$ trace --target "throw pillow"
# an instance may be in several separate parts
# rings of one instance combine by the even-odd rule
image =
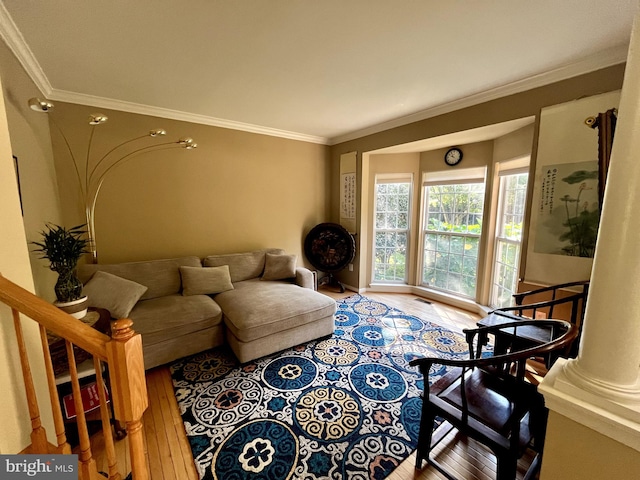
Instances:
[[[88,306],[107,309],[113,318],[127,318],[137,302],[147,290],[146,286],[140,284],[103,271],[97,271],[83,289],[83,294],[88,296]]]
[[[296,255],[280,255],[267,253],[265,261],[265,269],[261,280],[280,280],[292,278],[296,276],[296,262],[297,258]]]
[[[181,266],[180,271],[182,278],[183,296],[209,294],[215,294],[234,289],[231,279],[228,265],[214,267],[197,267]]]

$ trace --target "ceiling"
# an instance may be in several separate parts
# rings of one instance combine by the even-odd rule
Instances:
[[[460,0],[326,0],[318,1],[288,0],[192,0],[188,2],[173,0],[48,1],[2,0],[0,7],[0,33],[47,98],[328,144],[336,143],[623,62],[626,57],[637,0],[480,0],[472,2]]]

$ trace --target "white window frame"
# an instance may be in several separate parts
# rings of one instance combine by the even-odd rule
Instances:
[[[389,284],[404,285],[408,284],[412,255],[410,248],[412,231],[411,227],[413,223],[413,210],[412,206],[413,200],[413,174],[407,173],[392,174],[377,174],[374,181],[373,196],[372,238],[371,245],[371,285]],[[377,200],[377,186],[380,184],[392,184],[395,183],[409,183],[409,208],[407,214],[407,229],[386,229],[380,230],[376,228]],[[407,238],[407,243],[405,257],[405,275],[403,280],[376,280],[376,233],[380,231],[389,232],[406,232]]]
[[[486,233],[486,218],[487,214],[485,210],[487,203],[487,167],[479,167],[463,169],[457,169],[453,171],[425,172],[422,185],[423,190],[421,223],[420,256],[417,274],[417,284],[422,287],[439,291],[446,294],[458,296],[462,298],[470,298],[477,301],[482,286],[483,270],[480,264],[483,237]],[[426,236],[432,233],[478,238],[478,262],[476,274],[476,291],[474,296],[470,297],[462,293],[454,292],[431,285],[425,285],[423,276],[424,270],[425,246]],[[483,218],[481,233],[477,234],[454,232],[435,232],[427,230],[428,222],[427,218],[428,208],[428,187],[441,185],[476,184],[478,183],[484,184]]]
[[[529,156],[524,159],[516,162],[511,162],[501,166],[497,174],[498,188],[496,222],[495,233],[492,239],[493,245],[492,247],[493,251],[488,303],[490,307],[496,308],[502,305],[493,304],[494,290],[498,264],[498,251],[500,242],[518,246],[518,252],[515,261],[515,272],[517,278],[522,253],[522,243],[523,239],[517,240],[510,238],[501,236],[500,233],[503,229],[504,211],[505,204],[504,199],[504,191],[502,181],[503,177],[525,174],[530,175],[529,166],[521,166],[524,160],[529,164]],[[526,212],[526,190],[525,192],[525,212],[523,212],[523,223],[525,219],[524,215]],[[517,290],[518,278],[515,281],[515,290]],[[526,179],[529,183],[530,178]]]

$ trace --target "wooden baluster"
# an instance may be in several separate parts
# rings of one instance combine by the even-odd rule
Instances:
[[[55,376],[50,352],[48,344],[47,333],[46,328],[40,324],[40,332],[46,369],[47,379],[54,422],[57,440],[57,453],[66,454],[71,454],[71,447],[67,441],[64,423],[57,387],[55,383]]]
[[[94,367],[96,374],[98,393],[100,401],[100,409],[105,447],[107,457],[109,473],[109,479],[120,480],[121,476],[118,470],[117,461],[111,426],[111,422],[109,410],[105,393],[105,386],[102,374],[102,364],[98,358],[94,357]]]
[[[106,344],[112,392],[112,399],[116,418],[125,421],[128,436],[131,461],[132,475],[134,480],[149,480],[149,469],[146,461],[144,440],[142,424],[142,416],[148,405],[141,336],[132,329],[133,322],[128,319],[121,319],[112,323],[112,340]]]
[[[76,414],[76,419],[80,446],[79,461],[79,476],[81,480],[98,480],[98,474],[95,460],[92,456],[85,414],[82,399],[74,353],[73,350],[73,344],[67,340],[66,347],[72,386],[73,397]]]
[[[23,377],[32,427],[31,440],[32,444],[30,453],[48,453],[49,448],[45,430],[41,423],[39,409],[28,357],[21,324],[20,314],[17,310],[12,308],[12,311],[18,346]]]

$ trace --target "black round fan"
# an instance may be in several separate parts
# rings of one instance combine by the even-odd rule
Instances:
[[[322,278],[319,283],[321,285],[326,283],[338,287],[341,293],[344,292],[344,287],[333,275],[346,267],[355,258],[355,241],[353,237],[345,228],[338,224],[334,223],[322,223],[313,227],[305,238],[304,247],[305,254],[310,263],[318,270],[328,273],[328,275]]]

